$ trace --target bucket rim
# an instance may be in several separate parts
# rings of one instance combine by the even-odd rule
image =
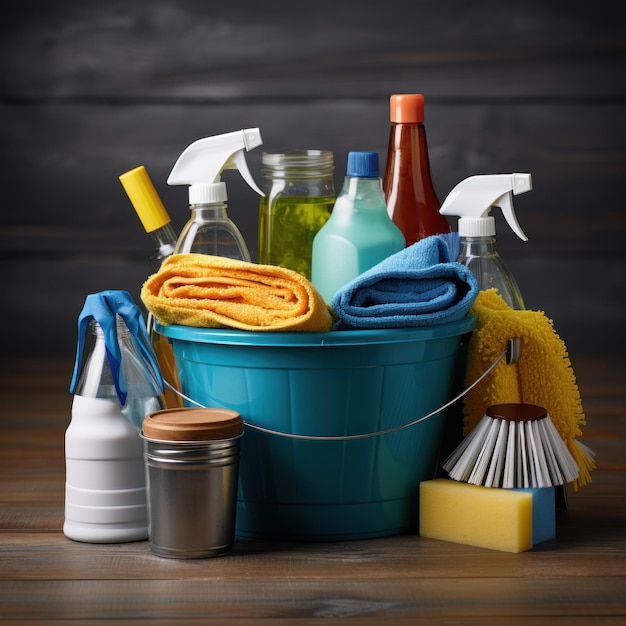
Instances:
[[[281,331],[252,331],[231,329],[195,327],[180,325],[164,325],[155,320],[154,328],[160,334],[172,339],[191,342],[245,346],[278,347],[313,347],[400,343],[431,340],[463,335],[470,332],[475,328],[477,320],[473,314],[469,314],[457,321],[434,325],[404,328],[349,330],[323,332]]]

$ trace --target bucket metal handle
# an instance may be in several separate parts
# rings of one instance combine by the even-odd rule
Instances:
[[[515,363],[519,358],[520,348],[519,338],[510,338],[507,343],[507,347],[483,373],[471,384],[455,397],[437,409],[423,416],[408,423],[372,433],[366,433],[349,435],[327,436],[303,435],[276,431],[244,421],[244,426],[266,434],[274,435],[293,439],[323,441],[344,441],[362,439],[385,435],[417,424],[430,418],[448,408],[461,399],[488,375],[505,356],[507,364]],[[166,385],[186,401],[202,408],[208,408],[187,396],[173,386],[166,380]]]

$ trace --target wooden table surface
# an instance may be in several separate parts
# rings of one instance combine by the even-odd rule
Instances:
[[[190,561],[163,559],[152,555],[147,542],[101,545],[72,542],[63,535],[64,495],[64,432],[69,422],[71,399],[68,388],[72,362],[65,359],[1,359],[0,367],[0,620],[30,624],[40,623],[193,624],[207,623],[248,624],[312,624],[325,617],[330,624],[349,617],[361,624],[552,624],[626,624],[626,455],[626,368],[624,355],[571,355],[588,422],[581,440],[597,453],[593,483],[576,492],[568,490],[568,508],[557,513],[557,537],[525,553],[511,554],[432,540],[413,535],[332,543],[303,543],[236,540],[231,556]]]

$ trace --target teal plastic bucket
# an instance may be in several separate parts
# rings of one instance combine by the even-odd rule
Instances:
[[[435,476],[445,419],[445,410],[411,426],[399,428],[444,406],[448,402],[461,337],[475,328],[475,317],[470,316],[458,322],[421,328],[314,333],[271,333],[156,325],[156,330],[171,340],[183,394],[203,406],[237,410],[246,425],[241,450],[235,534],[242,537],[308,540],[345,540],[417,532],[418,484]]]

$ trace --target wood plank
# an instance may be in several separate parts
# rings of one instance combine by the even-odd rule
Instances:
[[[13,294],[0,311],[0,323],[14,331],[4,337],[3,348],[9,354],[24,354],[34,356],[73,355],[76,347],[76,321],[87,294],[111,288],[123,289],[129,292],[137,304],[141,306],[140,289],[148,273],[144,261],[99,258],[95,259],[70,259],[51,261],[28,259],[0,261],[0,272],[9,277],[9,290]],[[581,258],[574,260],[558,259],[546,264],[534,262],[509,262],[525,292],[528,308],[542,310],[554,322],[556,331],[571,352],[597,350],[626,351],[626,334],[622,332],[623,312],[626,308],[626,266],[622,269],[621,262],[608,265],[603,259]],[[46,311],[46,323],[42,325],[40,311],[35,304],[24,307],[22,303],[31,302],[32,290],[28,281],[34,275],[42,282],[38,290],[39,298],[51,304]],[[581,295],[581,284],[585,284],[585,293]],[[68,370],[68,385],[72,369],[71,365]]]
[[[209,119],[204,111],[181,106],[124,108],[100,106],[81,106],[0,109],[10,133],[7,141],[0,144],[0,157],[10,165],[3,184],[5,203],[0,230],[0,247],[8,253],[0,263],[10,297],[0,312],[0,324],[14,329],[4,344],[9,354],[70,354],[75,348],[75,320],[87,294],[109,288],[126,289],[139,302],[139,289],[149,272],[150,244],[116,177],[139,162],[147,165],[179,230],[188,216],[186,190],[169,188],[164,182],[175,159],[186,144],[199,137],[257,123],[263,129],[267,150],[299,145],[325,147],[336,152],[338,190],[346,151],[358,147],[386,151],[387,120],[386,97],[374,105],[328,103],[211,107]],[[622,148],[626,119],[621,106],[581,107],[494,105],[471,107],[456,105],[429,107],[429,134],[433,169],[442,197],[457,181],[475,172],[528,170],[535,174],[536,189],[517,202],[519,217],[530,239],[527,243],[517,240],[497,214],[499,251],[519,281],[529,308],[546,310],[571,350],[625,350],[626,335],[621,330],[626,294],[626,260],[623,243],[626,236],[626,221],[615,209],[626,167],[626,152]],[[242,231],[254,257],[256,253],[258,197],[239,180],[231,177],[229,184],[229,214]],[[589,137],[581,154],[573,143],[571,129],[585,118]],[[47,325],[42,327],[31,284],[35,277],[37,297],[47,303]],[[35,162],[18,147],[25,141],[41,157]],[[248,158],[258,180],[260,153]],[[26,211],[22,191],[31,187]],[[43,135],[37,131],[43,126],[52,130]],[[593,207],[594,220],[589,220],[589,206]]]
[[[118,580],[128,578],[152,580],[202,577],[233,580],[261,579],[272,580],[292,579],[315,580],[322,578],[376,580],[397,578],[444,579],[452,575],[458,578],[550,578],[556,575],[574,578],[589,578],[587,572],[593,572],[593,576],[622,577],[626,575],[622,532],[615,526],[575,533],[569,530],[564,537],[538,545],[530,552],[512,554],[423,538],[416,535],[334,543],[236,540],[231,555],[217,559],[185,560],[162,559],[152,554],[147,541],[124,544],[83,544],[66,539],[61,533],[3,531],[0,540],[3,563],[0,580],[62,580],[85,579]]]
[[[562,617],[557,615],[543,616],[527,616],[521,617],[507,617],[507,626],[588,626],[589,616],[575,616]],[[233,626],[257,626],[289,624],[289,626],[319,626],[319,617],[285,617],[263,617],[248,618],[229,618],[227,623]],[[106,624],[113,623],[117,626],[149,626],[162,624],[166,626],[171,626],[172,618],[129,619],[98,619],[98,624]],[[224,619],[220,617],[212,618],[208,609],[207,616],[198,619],[176,617],[176,623],[185,626],[203,626],[207,624],[224,624]],[[480,617],[464,616],[461,621],[468,626],[502,626],[501,617]],[[593,623],[603,626],[623,626],[623,617],[608,616],[594,617]],[[386,618],[359,616],[359,626],[380,626],[386,623]],[[429,616],[428,621],[429,626],[450,626],[450,618]],[[415,626],[417,617],[394,617],[393,622],[399,626]],[[324,616],[324,624],[328,626],[345,625],[345,618]],[[93,620],[72,620],[72,626],[93,626]],[[40,626],[41,621],[20,620],[20,626]],[[67,621],[51,619],[46,620],[46,624],[66,626]]]
[[[623,81],[615,80],[623,67],[624,51],[617,4],[597,2],[592,13],[581,0],[569,2],[566,11],[558,0],[528,1],[508,6],[494,0],[467,3],[451,0],[431,4],[395,1],[369,5],[364,11],[359,3],[324,0],[300,7],[296,18],[288,2],[274,2],[271,9],[246,1],[235,5],[206,3],[201,1],[85,5],[77,0],[66,0],[41,7],[34,14],[25,2],[16,7],[3,19],[1,42],[13,55],[0,55],[5,94],[28,101],[42,99],[178,100],[223,101],[371,97],[390,90],[411,91],[417,79],[426,91],[443,98],[472,100],[550,97],[581,99],[598,99],[625,94]]]
[[[236,618],[343,618],[378,617],[386,620],[405,617],[459,619],[466,615],[503,619],[518,617],[585,616],[591,618],[619,615],[626,584],[623,578],[599,577],[588,580],[578,588],[569,578],[513,579],[457,579],[452,577],[443,580],[406,579],[400,578],[377,581],[375,594],[369,582],[328,579],[301,581],[296,579],[228,581],[213,579],[108,581],[104,586],[100,580],[51,581],[12,581],[3,584],[3,613],[6,619],[141,619],[154,618],[178,620],[202,618],[207,613],[225,620]]]
[[[372,540],[320,543],[236,539],[232,556],[223,559],[204,561],[215,576],[237,577],[242,570],[245,576],[256,570],[265,577],[302,577],[322,575],[322,569],[329,575],[360,576],[351,570],[356,564],[375,563],[378,575],[442,577],[458,562],[463,561],[463,576],[487,575],[500,577],[526,575],[551,576],[557,567],[561,575],[579,576],[581,560],[596,575],[626,575],[626,562],[624,550],[624,528],[626,524],[626,499],[614,497],[615,485],[623,486],[624,472],[597,472],[598,481],[569,496],[568,510],[557,512],[557,538],[536,546],[532,552],[516,555],[427,539],[412,534]],[[171,575],[183,576],[199,567],[198,562],[162,560],[151,555],[147,542],[108,545],[84,544],[70,541],[61,534],[63,512],[61,491],[54,500],[6,500],[0,516],[0,549],[3,555],[3,579],[20,578],[25,567],[27,578],[60,578],[89,577],[89,571],[106,578],[116,578],[121,575],[160,577],[165,567]],[[22,554],[24,547],[38,545],[35,552]],[[144,571],[146,558],[154,562],[149,571]],[[38,532],[34,536],[23,531]],[[362,575],[370,575],[363,569]]]
[[[384,163],[389,128],[388,93],[372,102],[318,102],[196,107],[181,105],[134,106],[81,105],[24,107],[0,105],[0,113],[6,124],[6,141],[0,144],[0,154],[8,165],[3,173],[5,193],[0,241],[4,250],[52,257],[117,255],[147,262],[152,247],[118,180],[118,175],[142,163],[146,165],[178,231],[189,217],[186,188],[168,186],[165,181],[176,159],[188,143],[205,136],[249,126],[260,126],[264,141],[263,147],[246,154],[252,173],[260,184],[260,152],[301,147],[330,149],[335,154],[335,191],[340,191],[348,149],[378,150]],[[623,238],[626,221],[614,204],[626,166],[623,139],[626,135],[626,123],[622,104],[595,106],[510,103],[440,104],[427,102],[427,129],[433,174],[441,200],[462,178],[479,172],[528,171],[534,175],[534,190],[516,199],[516,210],[530,241],[522,242],[510,230],[497,210],[499,252],[507,259],[536,259],[600,255],[624,260]],[[255,253],[259,198],[234,172],[225,173],[229,191],[229,214],[241,230],[251,250]],[[585,120],[584,138],[571,130]],[[19,148],[24,142],[31,147],[27,153]],[[26,201],[22,192],[27,187],[30,192]]]

